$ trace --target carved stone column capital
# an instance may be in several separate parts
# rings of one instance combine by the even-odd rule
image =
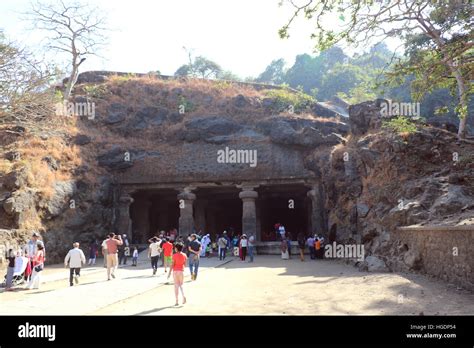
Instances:
[[[180,200],[190,200],[192,201],[196,199],[196,195],[195,194],[190,192],[184,192],[186,191],[179,193],[177,197]]]
[[[244,190],[239,193],[239,198],[241,198],[243,200],[247,199],[250,200],[256,200],[254,199],[258,198],[258,194],[256,191],[250,190],[246,189],[248,190]]]

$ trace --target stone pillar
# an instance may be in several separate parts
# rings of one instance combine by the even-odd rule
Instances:
[[[253,235],[257,238],[259,238],[257,235],[257,225],[256,206],[255,201],[259,194],[251,188],[243,187],[241,192],[239,194],[239,198],[241,198],[243,203],[242,220],[242,232],[248,236]]]
[[[195,198],[196,200],[196,195],[189,191],[192,189],[185,188],[182,192],[178,194],[178,202],[180,210],[179,225],[178,232],[180,236],[186,236],[193,233],[194,222],[193,213],[193,205]]]
[[[308,191],[307,195],[311,200],[311,229],[312,233],[323,234],[326,238],[326,230],[324,224],[324,206],[322,196],[322,191],[320,185],[316,185],[309,191]]]
[[[134,243],[145,243],[150,237],[150,208],[152,203],[145,197],[139,199],[137,198],[132,207],[134,220],[133,225],[134,240],[128,239]],[[154,233],[151,234],[154,235]]]
[[[130,206],[134,200],[128,193],[125,193],[120,196],[119,201],[119,208],[118,206],[119,215],[117,225],[117,229],[116,233],[121,234],[127,234],[129,242],[133,238],[132,231],[132,221],[130,217]]]

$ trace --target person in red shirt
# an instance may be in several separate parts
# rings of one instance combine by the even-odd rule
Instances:
[[[118,247],[122,245],[123,243],[120,235],[117,236],[113,233],[109,233],[109,237],[106,241],[107,251],[107,276],[110,281],[110,277],[115,278],[115,271],[118,265]]]
[[[184,268],[186,264],[187,258],[186,254],[182,252],[183,244],[179,243],[175,244],[176,252],[172,257],[172,265],[169,270],[168,279],[173,271],[174,284],[174,288],[176,301],[175,306],[179,305],[179,292],[180,290],[183,298],[183,304],[187,303],[186,302],[186,298],[184,294],[183,284],[184,280]]]
[[[167,269],[168,265],[170,268],[172,263],[173,249],[173,244],[169,242],[169,240],[170,239],[166,238],[166,242],[163,244],[162,248],[164,256],[164,269],[166,274]]]

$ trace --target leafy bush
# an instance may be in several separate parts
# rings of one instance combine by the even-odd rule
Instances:
[[[106,94],[107,90],[106,86],[104,85],[98,84],[100,85],[88,85],[84,86],[84,90],[88,96],[95,98],[100,98],[104,96]]]
[[[194,110],[194,104],[186,99],[184,96],[180,96],[178,100],[178,107],[183,106],[184,106],[184,111],[186,112],[190,112]]]
[[[417,131],[417,128],[413,121],[403,116],[399,116],[397,117],[383,122],[383,127],[386,128],[391,129],[398,133],[404,133],[409,134],[413,133]]]
[[[308,95],[301,91],[292,91],[287,88],[268,90],[264,92],[266,96],[275,100],[275,108],[279,111],[288,110],[291,106],[295,112],[300,112],[308,107],[316,101],[314,97]]]

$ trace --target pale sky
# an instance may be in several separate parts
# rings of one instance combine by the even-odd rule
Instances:
[[[281,40],[278,35],[278,30],[291,17],[292,9],[288,4],[282,7],[277,6],[280,0],[82,0],[101,9],[108,19],[108,44],[101,54],[103,58],[89,57],[81,67],[81,71],[94,70],[105,70],[129,72],[146,72],[159,69],[162,74],[172,75],[178,67],[188,62],[183,46],[193,49],[194,55],[202,55],[219,63],[224,69],[229,70],[242,77],[259,75],[273,59],[284,58],[291,67],[297,54],[308,53],[312,54],[314,43],[309,37],[312,30],[312,23],[302,18],[293,25],[289,39]],[[21,19],[21,14],[29,8],[30,0],[0,0],[0,28],[4,30],[7,37],[30,47],[40,47],[42,33],[28,31],[29,24]],[[59,60],[57,55],[47,55],[52,59]]]

